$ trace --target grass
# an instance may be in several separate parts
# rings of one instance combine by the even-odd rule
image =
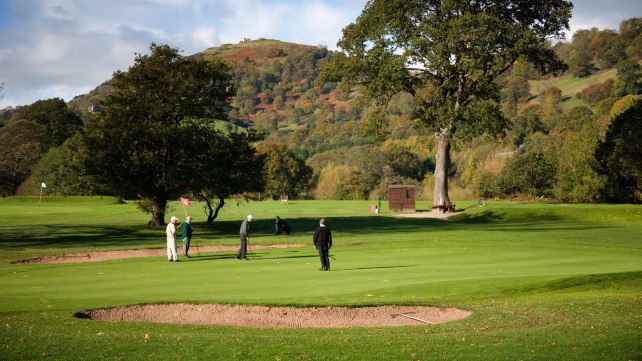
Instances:
[[[578,78],[571,75],[566,75],[556,78],[534,81],[529,81],[531,88],[531,93],[537,95],[549,88],[556,85],[562,92],[562,106],[565,111],[576,106],[588,106],[590,105],[575,96],[590,85],[602,83],[608,79],[615,79],[617,74],[617,70],[613,68],[613,69],[606,70],[585,78]]]
[[[195,218],[195,239],[200,245],[237,245],[240,222],[248,213],[253,215],[251,246],[261,244],[311,244],[311,234],[320,217],[325,217],[334,234],[332,272],[318,272],[318,257],[312,247],[253,250],[251,262],[239,262],[233,258],[234,252],[207,253],[178,264],[167,263],[164,257],[135,258],[89,263],[42,265],[19,265],[12,261],[42,256],[86,251],[164,247],[164,229],[144,226],[147,216],[138,212],[132,203],[120,204],[109,198],[45,198],[39,206],[36,198],[0,199],[0,217],[5,220],[0,233],[0,303],[2,360],[48,359],[63,360],[99,359],[164,360],[181,359],[266,360],[642,360],[640,341],[642,322],[642,207],[631,205],[597,205],[550,203],[492,202],[457,216],[451,221],[391,217],[390,213],[370,214],[368,201],[325,201],[253,202],[227,206],[213,228],[205,227],[198,203],[187,209]],[[86,309],[127,305],[176,302],[308,306],[363,306],[396,304],[458,307],[472,311],[472,316],[461,321],[430,326],[335,329],[259,329],[236,327],[99,322],[73,318],[73,314]],[[291,236],[275,236],[273,220],[278,214],[294,227]],[[185,215],[178,202],[170,214]],[[462,209],[474,203],[455,202]],[[427,202],[418,202],[419,209],[428,209]]]

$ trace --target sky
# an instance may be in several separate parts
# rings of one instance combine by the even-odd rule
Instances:
[[[58,97],[68,101],[78,95],[85,94],[107,80],[118,70],[126,71],[133,64],[136,53],[147,54],[151,43],[166,44],[179,49],[187,56],[223,44],[236,44],[246,38],[253,39],[264,38],[309,45],[322,45],[334,50],[345,26],[355,21],[368,0],[0,0],[0,83],[4,82],[0,102],[0,109],[10,106],[27,105],[36,101]],[[635,17],[642,17],[642,0],[575,0],[568,40],[576,30],[593,28],[618,30],[621,21]]]

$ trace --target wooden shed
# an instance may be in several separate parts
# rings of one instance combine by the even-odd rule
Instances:
[[[390,185],[389,188],[389,210],[392,212],[412,212],[416,211],[416,190],[414,185]]]

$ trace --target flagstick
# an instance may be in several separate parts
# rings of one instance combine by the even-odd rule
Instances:
[[[39,201],[39,208],[41,204],[41,202],[43,191],[42,184],[41,187]]]
[[[183,205],[184,210],[185,214],[186,219],[187,218],[187,214],[185,206]]]

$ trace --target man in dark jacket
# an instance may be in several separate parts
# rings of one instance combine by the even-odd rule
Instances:
[[[236,258],[242,260],[247,260],[246,256],[247,252],[247,245],[249,238],[249,230],[250,226],[249,224],[253,219],[252,215],[248,215],[242,223],[240,230],[240,247],[236,255]]]
[[[281,235],[283,232],[283,226],[284,222],[278,215],[275,220],[275,234],[277,235]]]
[[[192,218],[191,216],[187,216],[185,222],[179,227],[182,227],[183,254],[184,257],[189,258],[191,257],[188,254],[190,246],[190,244],[193,232],[193,229],[191,225]]]
[[[332,237],[331,232],[329,227],[325,226],[325,220],[321,219],[319,222],[319,227],[317,227],[314,233],[313,240],[314,245],[318,252],[320,257],[321,265],[320,271],[330,271],[329,250],[332,246]]]

